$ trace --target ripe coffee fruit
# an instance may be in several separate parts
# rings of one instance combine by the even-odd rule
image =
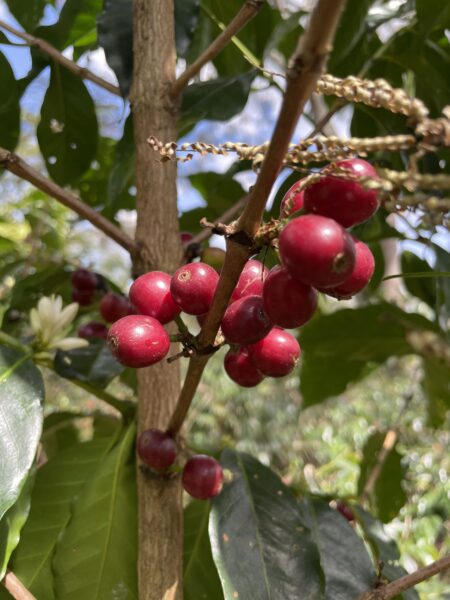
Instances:
[[[245,296],[254,295],[261,295],[262,293],[264,281],[268,274],[268,270],[260,261],[253,259],[249,259],[245,265],[231,297],[231,301],[235,301]]]
[[[170,322],[180,313],[180,309],[173,299],[170,291],[171,277],[169,274],[159,271],[152,271],[141,276],[135,280],[130,289],[129,294],[130,300],[140,314],[146,315],[155,318],[163,324]]]
[[[86,339],[93,338],[106,339],[108,331],[108,327],[104,324],[99,322],[91,321],[81,326],[78,330],[78,337]]]
[[[97,287],[98,282],[98,278],[96,274],[91,271],[81,268],[77,268],[71,275],[71,281],[73,287],[80,291],[87,292],[94,292]]]
[[[122,318],[117,321],[110,327],[107,338],[109,347],[120,363],[126,366],[136,368],[149,366],[160,361],[167,355],[170,345],[170,340],[168,335],[161,324],[155,319],[151,317],[142,315],[130,315]]]
[[[109,323],[113,323],[118,320],[128,315],[130,315],[132,311],[132,307],[128,299],[124,296],[111,292],[109,292],[103,296],[100,302],[100,313],[103,319]]]
[[[331,174],[325,176],[305,189],[304,206],[307,212],[321,215],[335,219],[338,223],[347,228],[368,220],[377,210],[380,205],[376,191],[366,189],[359,183],[351,179],[351,176],[378,178],[378,174],[369,162],[360,159],[354,158],[337,161],[336,166],[349,172],[349,179]]]
[[[182,479],[183,488],[193,497],[199,499],[207,499],[215,496],[219,494],[222,488],[223,482],[223,471],[220,463],[213,458],[205,455],[193,455],[187,462],[183,470]]]
[[[180,232],[180,239],[183,245],[184,244],[188,244],[193,238],[194,237],[192,233],[184,231]]]
[[[263,293],[264,307],[267,314],[272,322],[276,325],[290,329],[299,327],[311,319],[317,307],[317,291],[309,285],[300,282],[294,279],[285,267],[281,266],[276,266],[270,272],[264,283]]]
[[[81,306],[88,306],[92,304],[94,299],[95,294],[95,290],[89,290],[85,291],[77,288],[72,289],[72,297],[73,301],[78,303]]]
[[[219,277],[216,271],[210,266],[201,262],[190,263],[179,268],[172,277],[170,289],[173,298],[178,305],[185,313],[193,315],[200,315],[208,312],[210,306],[215,292]]]
[[[251,359],[255,366],[265,375],[272,377],[282,377],[290,373],[296,365],[300,356],[301,350],[297,340],[294,336],[280,328],[273,328],[267,336],[255,344],[249,346],[248,350]]]
[[[235,344],[245,345],[254,343],[263,338],[272,329],[272,324],[264,309],[262,297],[257,295],[245,296],[234,302],[228,307],[223,317],[221,325],[222,332],[227,342]]]
[[[249,357],[248,350],[245,348],[241,348],[236,351],[230,349],[225,356],[224,361],[225,370],[228,375],[234,382],[243,387],[253,387],[257,385],[262,381],[264,377],[260,371],[259,372]]]
[[[144,431],[140,434],[137,443],[137,447],[138,455],[144,463],[153,469],[158,470],[165,470],[173,464],[177,455],[177,446],[172,436],[167,433],[160,430],[151,428]]]
[[[343,283],[337,286],[323,290],[326,294],[334,297],[338,299],[348,299],[364,289],[371,279],[373,275],[375,267],[375,260],[372,253],[366,244],[352,236],[355,247],[355,265],[351,274]]]
[[[349,506],[344,503],[340,501],[338,501],[336,505],[336,510],[338,510],[347,521],[351,522],[355,520],[355,516],[353,512]]]
[[[279,249],[282,261],[293,278],[316,288],[327,288],[342,284],[350,275],[355,265],[355,249],[351,235],[340,225],[332,219],[318,215],[311,215],[307,214],[294,219],[288,223],[281,233],[279,239]]]
[[[298,211],[302,209],[304,205],[304,190],[297,191],[301,184],[301,181],[297,181],[299,182],[294,183],[286,193],[281,202],[280,209],[280,218],[286,218]]]

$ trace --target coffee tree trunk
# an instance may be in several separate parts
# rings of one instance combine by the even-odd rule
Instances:
[[[136,273],[155,269],[173,271],[177,266],[181,251],[178,229],[176,186],[176,162],[158,163],[146,141],[150,133],[163,140],[176,140],[176,110],[169,98],[169,90],[175,76],[174,9],[172,0],[134,0],[134,75],[131,101],[134,120],[136,155],[137,223],[136,239],[141,248],[141,255],[134,265]],[[182,596],[182,512],[181,489],[179,478],[171,482],[153,480],[138,471],[139,523],[139,559],[138,568],[140,600],[179,600]],[[180,379],[178,363],[170,365],[163,361],[156,367],[138,371],[139,407],[139,431],[151,427],[165,428],[179,393]]]

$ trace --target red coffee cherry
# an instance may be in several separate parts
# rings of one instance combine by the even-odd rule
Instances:
[[[95,294],[95,290],[89,290],[85,291],[77,288],[72,289],[72,300],[77,303],[81,306],[88,306],[92,304],[94,299]]]
[[[180,239],[183,245],[184,244],[188,244],[193,238],[194,237],[192,233],[184,231],[180,232]]]
[[[157,429],[151,428],[142,432],[138,438],[137,445],[138,455],[144,463],[153,469],[158,470],[165,470],[173,464],[177,456],[178,451],[177,446],[173,438],[167,433]]]
[[[245,296],[254,295],[261,295],[265,278],[267,277],[269,271],[260,261],[253,259],[249,259],[245,265],[230,300],[233,302]]]
[[[372,253],[366,244],[352,236],[355,247],[355,265],[352,272],[348,278],[341,284],[332,288],[321,290],[328,295],[340,299],[348,299],[364,289],[371,279],[373,275],[375,267],[375,260]]]
[[[348,505],[347,505],[341,501],[338,501],[336,505],[336,510],[338,510],[347,521],[351,522],[355,520],[355,517],[353,512]]]
[[[93,338],[106,339],[108,331],[108,327],[104,324],[99,322],[91,321],[81,326],[78,330],[78,337],[86,339]]]
[[[217,272],[211,267],[201,262],[190,263],[179,268],[172,277],[170,289],[173,298],[178,305],[185,313],[193,315],[200,315],[208,312],[210,306],[212,301],[219,278]]]
[[[235,351],[231,349],[226,353],[224,360],[224,367],[227,374],[234,382],[243,387],[253,387],[259,384],[265,377],[258,370],[250,359],[248,351],[246,348],[241,348]]]
[[[107,338],[108,344],[112,352],[122,364],[129,367],[138,368],[149,366],[160,361],[167,355],[170,345],[170,340],[168,335],[161,324],[155,319],[149,316],[137,315],[130,315],[122,318],[115,322],[109,330]]]
[[[129,295],[130,300],[140,314],[146,315],[155,318],[163,324],[170,322],[180,313],[180,309],[173,299],[170,291],[171,277],[169,274],[159,271],[154,271],[145,274],[136,279],[130,288]]]
[[[94,292],[97,287],[98,282],[98,278],[96,274],[91,271],[82,268],[78,268],[71,274],[71,278],[72,286],[77,290],[85,292]]]
[[[303,181],[300,180],[293,184],[286,193],[281,202],[280,209],[280,218],[286,218],[298,211],[302,209],[304,205],[304,190],[297,191]]]
[[[102,318],[109,323],[113,323],[122,318],[132,313],[132,307],[128,299],[124,296],[112,292],[108,292],[101,299],[99,308]]]
[[[250,295],[242,298],[232,303],[227,309],[221,323],[222,332],[226,340],[230,343],[244,345],[254,343],[263,338],[272,329],[272,324],[264,309],[262,296]]]
[[[273,328],[267,336],[255,344],[249,346],[248,349],[251,360],[255,365],[264,375],[272,377],[282,377],[290,373],[296,365],[299,359],[301,351],[299,344],[295,337],[289,333],[279,328]]]
[[[182,479],[183,488],[193,497],[199,499],[207,499],[215,496],[219,494],[222,488],[223,482],[223,471],[220,463],[213,458],[205,455],[193,455],[187,462],[183,470]]]
[[[283,263],[293,278],[316,288],[327,288],[342,284],[350,275],[355,265],[355,248],[350,234],[340,225],[332,219],[318,215],[305,215],[294,219],[288,223],[281,233],[279,239],[279,250]]]
[[[263,293],[264,307],[267,314],[273,323],[281,327],[291,329],[299,327],[311,319],[317,307],[317,293],[315,289],[294,279],[285,267],[281,266],[276,266],[270,272],[264,283]]]
[[[337,161],[336,166],[349,172],[349,179],[330,174],[325,176],[305,189],[304,206],[307,212],[318,214],[335,219],[338,223],[347,228],[368,220],[377,210],[380,205],[376,191],[366,189],[359,183],[351,179],[351,175],[378,179],[378,175],[374,168],[368,162],[361,159],[354,158]]]

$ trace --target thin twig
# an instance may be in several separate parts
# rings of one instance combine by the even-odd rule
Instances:
[[[187,85],[190,79],[197,75],[203,66],[217,56],[227,45],[230,41],[259,11],[263,5],[264,0],[247,0],[242,7],[225,29],[197,59],[190,65],[186,69],[177,79],[172,88],[171,93],[173,97],[178,96]]]
[[[393,429],[387,431],[381,448],[377,456],[377,461],[369,475],[360,498],[362,501],[368,499],[373,491],[383,468],[390,453],[393,449],[396,443],[398,435],[397,431]]]
[[[35,596],[23,585],[13,572],[9,571],[8,570],[2,582],[4,586],[15,600],[37,600]]]
[[[245,205],[248,199],[248,195],[244,195],[246,196],[241,197],[237,202],[230,207],[221,215],[216,219],[217,223],[229,224],[239,213]],[[208,239],[213,233],[212,228],[205,228],[200,232],[193,237],[189,242],[189,244],[196,243],[201,243]]]
[[[450,569],[450,554],[434,562],[429,565],[414,572],[373,590],[364,593],[358,600],[390,600],[405,591],[443,571]]]
[[[19,177],[27,181],[45,193],[54,198],[86,220],[103,232],[133,255],[137,254],[137,246],[133,240],[110,221],[80,200],[78,197],[62,188],[57,184],[48,179],[17,155],[8,151],[0,147],[0,165]]]
[[[86,79],[92,82],[115,95],[121,96],[120,89],[87,69],[80,66],[75,62],[66,57],[53,46],[43,39],[35,37],[26,32],[17,30],[9,24],[0,20],[0,27],[8,31],[14,35],[26,41],[27,45],[35,47],[68,70],[83,79]]]

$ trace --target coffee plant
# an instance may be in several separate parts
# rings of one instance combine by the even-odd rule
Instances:
[[[450,4],[437,0],[7,0],[0,2],[0,151],[2,200],[0,226],[0,599],[33,600],[254,600],[375,600],[450,597],[450,491],[447,486],[450,400],[450,261],[449,257],[450,173]],[[420,443],[431,447],[423,472],[417,468]]]

